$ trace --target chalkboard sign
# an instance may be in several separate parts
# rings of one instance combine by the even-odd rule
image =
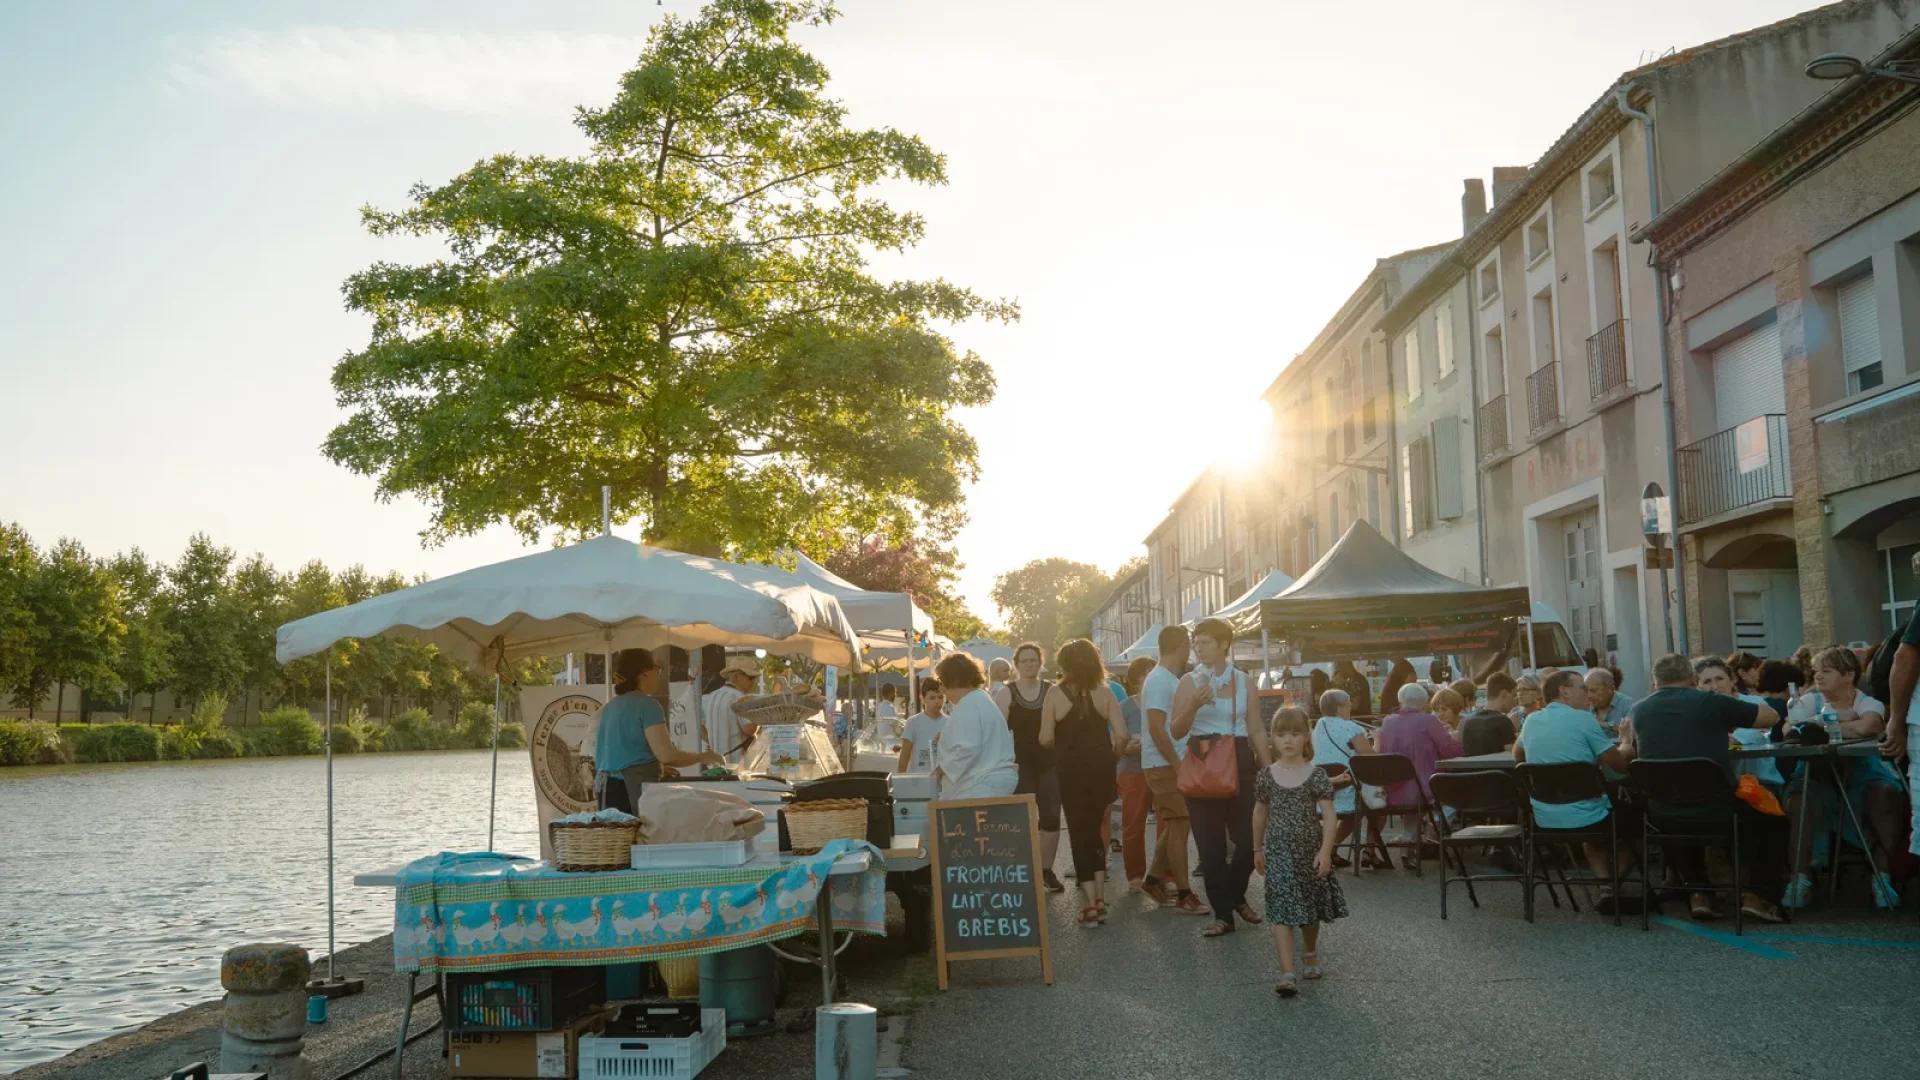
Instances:
[[[1010,797],[931,802],[929,806],[934,841],[931,848],[938,986],[947,989],[949,962],[1035,956],[1040,959],[1044,983],[1051,984],[1052,978],[1045,905],[1039,873],[1040,849],[1036,802],[1030,794]]]
[[[1262,725],[1265,730],[1271,731],[1273,719],[1280,709],[1290,704],[1291,693],[1287,690],[1273,689],[1259,691],[1258,704]]]

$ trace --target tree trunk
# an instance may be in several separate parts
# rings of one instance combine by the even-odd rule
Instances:
[[[63,722],[64,708],[64,689],[66,684],[64,680],[58,680],[56,684],[56,726]]]

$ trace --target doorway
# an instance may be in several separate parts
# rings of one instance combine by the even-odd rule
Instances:
[[[1562,519],[1566,563],[1565,572],[1567,611],[1567,628],[1576,648],[1583,653],[1590,647],[1603,656],[1607,653],[1604,621],[1597,510],[1589,510]]]
[[[1726,575],[1733,648],[1763,657],[1778,658],[1789,656],[1798,647],[1801,634],[1801,611],[1797,570],[1729,570]]]

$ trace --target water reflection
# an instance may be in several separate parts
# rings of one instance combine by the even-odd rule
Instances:
[[[295,941],[321,954],[326,947],[325,784],[321,759],[0,769],[0,1045],[0,1074],[61,1055],[117,1031],[219,995],[218,958],[230,946],[246,942]],[[485,848],[490,754],[466,752],[344,757],[336,760],[337,934],[341,948],[379,936],[391,928],[392,892],[352,886],[352,874],[441,851]],[[501,755],[497,848],[538,854],[531,773],[522,750]]]

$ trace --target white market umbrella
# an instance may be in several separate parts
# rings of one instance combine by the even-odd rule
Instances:
[[[958,651],[969,654],[981,663],[983,667],[988,666],[996,659],[1004,659],[1011,663],[1014,649],[985,638],[974,638],[960,645]]]
[[[281,664],[324,651],[343,639],[388,636],[428,643],[470,664],[494,668],[508,659],[598,649],[607,652],[609,681],[613,650],[715,644],[803,655],[818,662],[859,667],[859,641],[836,599],[804,585],[769,583],[745,566],[632,543],[610,535],[465,571],[286,623],[278,629],[276,655]],[[329,977],[333,976],[334,924],[331,663],[327,667],[327,716]],[[499,713],[497,684],[494,745],[496,793]],[[493,815],[490,795],[489,850],[493,842]]]
[[[864,656],[871,664],[881,667],[903,666],[911,670],[926,668],[953,649],[952,641],[935,636],[933,619],[917,605],[910,593],[867,590],[854,585],[803,554],[795,551],[796,568],[791,572],[776,566],[763,567],[771,581],[793,581],[835,597],[860,637]],[[908,694],[910,706],[917,701],[917,687],[910,681]]]

